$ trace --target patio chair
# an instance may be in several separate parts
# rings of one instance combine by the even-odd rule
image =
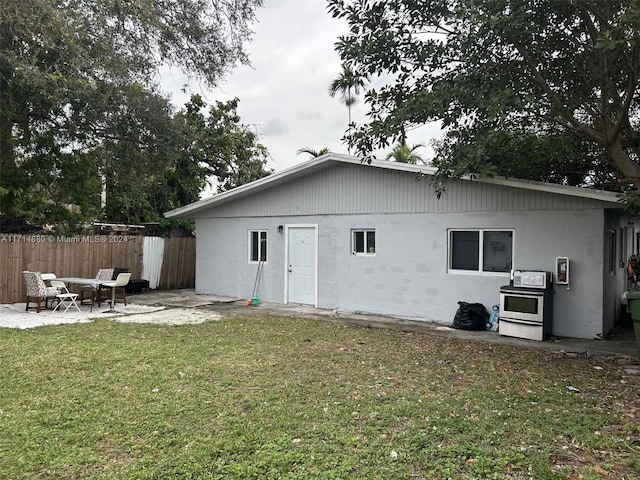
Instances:
[[[92,304],[96,302],[99,306],[101,302],[101,292],[103,291],[108,292],[108,289],[103,287],[101,284],[99,288],[96,288],[90,285],[86,285],[81,288],[80,293],[80,304],[82,304],[85,299],[85,295],[88,294]],[[100,280],[110,281],[113,279],[114,269],[112,268],[104,268],[98,270],[95,279]]]
[[[29,303],[30,299],[34,299],[37,303],[36,310],[39,314],[43,299],[45,302],[45,308],[47,308],[47,302],[49,298],[56,298],[59,293],[60,293],[58,289],[54,287],[47,287],[41,277],[40,272],[22,271],[26,292],[26,306],[25,310],[29,310]]]
[[[127,306],[126,297],[125,287],[129,282],[132,273],[119,273],[115,281],[106,282],[101,285],[111,289],[111,309],[113,309],[115,304],[116,294],[118,288],[122,289],[121,290],[124,305]]]
[[[67,312],[73,305],[80,313],[80,309],[76,302],[78,294],[69,292],[64,282],[56,280],[51,280],[51,286],[58,288],[60,292],[56,296],[58,302],[53,311],[54,312],[63,304],[67,304],[63,314]]]
[[[52,286],[50,282],[51,280],[56,279],[56,274],[52,273],[40,273],[40,278],[45,282],[45,286],[49,287]],[[48,299],[49,298],[45,299],[45,308],[48,308]]]
[[[53,273],[42,273],[41,272],[40,277],[45,283],[48,282],[57,278],[55,274]],[[46,286],[52,286],[50,283]]]

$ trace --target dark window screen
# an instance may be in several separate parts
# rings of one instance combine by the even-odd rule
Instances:
[[[354,251],[357,253],[364,253],[365,249],[364,240],[365,240],[364,233],[363,231],[356,231],[358,232],[354,232]]]
[[[257,262],[259,259],[259,232],[255,231],[254,231],[252,232],[251,233],[251,261]]]
[[[479,270],[479,231],[453,231],[451,234],[451,268],[462,270]]]
[[[367,244],[367,252],[370,253],[375,253],[375,231],[368,231],[366,232]]]
[[[512,231],[485,231],[483,234],[483,271],[492,272],[510,272],[512,265]]]
[[[267,233],[266,231],[262,231],[261,233],[260,231],[260,256],[259,260],[263,261],[267,261]]]

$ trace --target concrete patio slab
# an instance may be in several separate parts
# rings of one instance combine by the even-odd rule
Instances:
[[[70,309],[65,313],[59,310],[55,311],[48,309],[42,309],[39,313],[34,309],[25,310],[26,303],[17,303],[15,304],[6,304],[0,305],[0,327],[25,329],[48,325],[53,325],[73,323],[86,323],[97,319],[119,317],[144,313],[157,312],[165,309],[165,306],[151,306],[135,304],[123,305],[116,304],[115,311],[109,311],[109,306],[95,307],[92,312],[89,305],[80,305],[80,309],[79,313],[76,309]]]

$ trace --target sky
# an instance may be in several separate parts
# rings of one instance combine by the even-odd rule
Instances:
[[[335,19],[326,11],[326,0],[265,0],[264,7],[257,10],[257,21],[252,28],[254,34],[251,42],[247,45],[251,66],[237,66],[215,90],[205,90],[196,80],[188,80],[176,70],[164,71],[161,77],[161,85],[171,96],[173,104],[179,108],[190,98],[180,91],[186,82],[193,92],[201,94],[208,104],[239,97],[238,112],[243,123],[255,131],[270,153],[269,168],[280,171],[309,159],[307,154],[297,154],[298,149],[306,147],[317,150],[327,147],[333,152],[348,154],[347,146],[342,142],[348,123],[348,110],[338,97],[332,98],[328,92],[329,84],[340,74],[341,62],[333,47],[337,37],[347,31],[347,24],[342,20]],[[407,140],[410,145],[421,143],[427,145],[431,139],[439,136],[439,130],[434,124],[412,132]],[[352,118],[357,124],[366,121],[366,105],[360,102],[352,108]],[[420,150],[422,157],[429,158],[431,152],[428,147]],[[380,152],[383,158],[386,152]]]

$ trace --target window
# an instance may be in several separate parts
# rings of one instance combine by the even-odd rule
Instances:
[[[485,272],[510,272],[513,264],[513,230],[449,230],[449,270],[455,270]]]
[[[352,255],[375,255],[375,230],[352,230]]]
[[[616,234],[616,230],[610,228],[609,233],[609,239],[608,246],[609,250],[608,255],[608,263],[609,275],[615,275],[616,265],[616,251],[617,243]]]
[[[261,230],[256,231],[249,231],[249,262],[267,261],[267,231]]]

